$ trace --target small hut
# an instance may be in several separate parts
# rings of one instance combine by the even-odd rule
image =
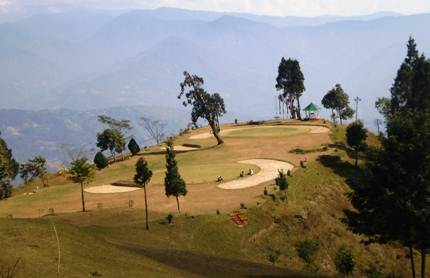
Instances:
[[[320,119],[320,114],[319,116],[320,108],[318,106],[311,102],[304,110],[306,114],[306,119],[311,120],[316,120]]]

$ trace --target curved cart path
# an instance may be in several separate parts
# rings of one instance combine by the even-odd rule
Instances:
[[[221,135],[225,135],[233,131],[238,130],[254,128],[264,128],[281,127],[279,128],[285,127],[289,127],[303,130],[304,132],[308,131],[308,133],[315,134],[326,133],[330,132],[330,129],[326,127],[322,126],[304,125],[280,125],[278,126],[273,126],[251,127],[244,127],[232,128],[221,130]],[[194,140],[211,138],[213,135],[209,132],[204,132],[206,133],[202,133],[190,136],[189,139]]]
[[[278,175],[278,170],[282,170],[286,173],[288,170],[292,170],[294,167],[292,164],[285,162],[277,160],[263,159],[251,159],[249,160],[239,161],[239,163],[249,164],[253,164],[258,166],[261,170],[256,174],[252,176],[246,176],[242,178],[228,182],[219,184],[218,187],[222,189],[234,190],[235,189],[242,189],[256,186],[262,183],[275,179]]]

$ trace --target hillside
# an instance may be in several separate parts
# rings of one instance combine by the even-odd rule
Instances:
[[[125,193],[96,194],[86,192],[86,202],[90,212],[80,213],[79,187],[62,176],[52,176],[49,188],[40,188],[40,182],[36,181],[16,190],[14,197],[0,203],[0,229],[0,247],[7,252],[0,253],[0,264],[11,265],[20,257],[19,276],[45,277],[56,272],[56,246],[51,221],[56,224],[62,248],[61,271],[68,277],[80,277],[88,275],[108,277],[169,277],[218,277],[222,276],[261,277],[319,277],[335,275],[334,256],[340,246],[345,245],[351,247],[357,267],[353,277],[365,277],[368,270],[373,267],[381,272],[399,274],[405,277],[409,276],[405,250],[395,245],[361,244],[362,237],[352,234],[342,221],[344,209],[352,207],[345,194],[349,192],[348,177],[358,177],[359,172],[352,164],[344,144],[344,129],[335,128],[322,122],[303,126],[303,123],[288,121],[284,122],[268,122],[261,125],[222,125],[225,146],[217,147],[206,127],[174,138],[177,148],[185,143],[200,144],[201,149],[177,153],[179,168],[188,185],[188,195],[180,198],[182,214],[177,214],[175,201],[165,197],[163,185],[164,167],[164,153],[160,146],[154,146],[140,153],[148,162],[155,175],[147,188],[150,214],[150,231],[145,231],[142,190]],[[240,170],[252,168],[257,177],[264,174],[265,169],[251,164],[244,164],[239,161],[255,158],[287,162],[296,167],[289,180],[287,197],[275,187],[273,179],[249,188],[232,190],[219,189],[221,185],[237,180]],[[112,165],[106,169],[98,172],[94,181],[85,187],[88,190],[120,181],[129,181],[133,177],[135,158]],[[319,248],[312,268],[307,267],[297,255],[297,245],[304,240],[318,240]],[[240,229],[227,215],[238,210],[247,223]],[[166,217],[170,213],[174,214],[173,223],[168,225]],[[219,185],[214,179],[221,174],[225,181]],[[369,144],[377,143],[376,137],[370,135]],[[291,149],[302,149],[305,154],[297,154]],[[250,181],[254,177],[245,177],[243,183]],[[299,166],[306,159],[305,168]],[[262,194],[266,187],[268,195]],[[134,205],[129,207],[130,199]]]

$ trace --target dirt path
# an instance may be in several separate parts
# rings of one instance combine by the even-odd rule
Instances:
[[[218,185],[219,188],[231,190],[249,188],[274,179],[278,176],[278,170],[283,170],[285,173],[289,170],[291,170],[295,167],[291,164],[286,162],[276,160],[262,159],[251,159],[249,160],[239,161],[239,163],[252,164],[256,165],[261,169],[260,172],[252,176],[248,176],[232,181],[224,183]]]
[[[308,131],[309,133],[314,134],[328,133],[330,130],[329,128],[321,126],[303,125],[283,125],[281,126],[270,126],[256,127],[259,128],[278,127],[282,128],[287,127],[291,127],[296,129],[303,130],[304,132]],[[209,132],[205,133],[202,133],[190,136],[189,139],[194,140],[204,139],[211,138],[213,135]],[[237,128],[232,128],[221,130],[221,135],[226,135],[231,132],[237,130],[249,129],[253,127],[239,127]]]
[[[106,185],[103,185],[99,186],[91,187],[84,189],[85,192],[92,193],[100,194],[117,193],[133,192],[134,191],[140,190],[141,188],[132,187],[120,186]]]

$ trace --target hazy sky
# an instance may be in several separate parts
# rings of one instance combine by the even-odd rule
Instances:
[[[165,6],[192,9],[221,11],[244,12],[260,14],[279,15],[313,16],[322,15],[357,15],[373,13],[383,11],[393,11],[407,14],[429,12],[430,10],[430,0],[0,0],[0,11],[4,13],[25,10],[41,8],[48,8],[54,10],[59,10],[67,8],[78,8],[85,7],[105,9],[124,9],[147,8],[155,8]]]

